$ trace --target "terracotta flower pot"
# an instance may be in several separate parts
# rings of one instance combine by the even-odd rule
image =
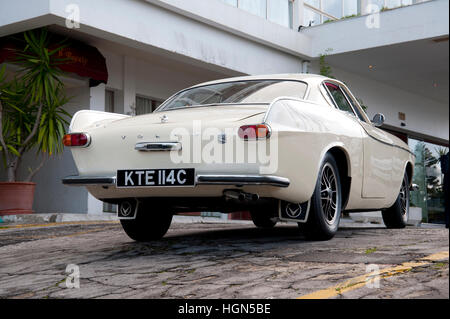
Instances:
[[[8,182],[4,183],[0,183],[0,216],[5,215],[28,214],[34,213],[32,209],[34,197],[35,183],[19,182]]]

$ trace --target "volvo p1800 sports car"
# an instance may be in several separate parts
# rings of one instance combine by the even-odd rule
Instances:
[[[105,202],[118,204],[118,216],[125,231],[133,240],[142,241],[159,239],[168,231],[174,213],[203,211],[229,213],[242,210],[249,211],[256,227],[271,228],[279,221],[296,222],[308,238],[329,239],[336,235],[342,211],[355,212],[381,210],[387,228],[405,228],[409,210],[409,193],[413,174],[414,156],[404,142],[379,128],[384,123],[384,116],[378,113],[371,122],[346,84],[334,79],[308,74],[291,74],[232,78],[200,84],[176,93],[152,113],[135,117],[95,111],[80,111],[74,115],[63,144],[71,149],[79,174],[62,180],[65,185],[85,186],[94,197]]]

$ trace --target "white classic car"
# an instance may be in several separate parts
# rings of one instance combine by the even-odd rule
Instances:
[[[151,114],[133,117],[95,111],[80,111],[74,115],[63,145],[70,147],[80,175],[67,177],[63,181],[65,185],[85,186],[94,197],[105,202],[118,204],[118,216],[126,233],[134,240],[143,241],[159,239],[167,232],[174,213],[204,211],[228,213],[240,210],[250,211],[254,224],[259,227],[273,227],[279,220],[297,223],[308,237],[318,239],[330,239],[336,234],[342,211],[355,212],[381,210],[385,224],[390,228],[405,228],[409,210],[409,192],[413,175],[414,156],[404,142],[379,128],[384,122],[384,116],[378,113],[371,122],[346,84],[334,79],[308,74],[289,74],[232,78],[200,84],[176,93]]]

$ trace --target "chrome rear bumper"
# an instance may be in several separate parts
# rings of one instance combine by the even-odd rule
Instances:
[[[101,185],[115,185],[116,183],[116,177],[109,177],[89,176],[68,176],[62,180],[63,185],[76,186],[80,186]]]
[[[279,187],[288,187],[290,183],[289,179],[287,178],[276,176],[252,175],[197,175],[196,180],[196,184],[201,185],[234,185],[238,186],[247,185],[267,185]]]
[[[196,176],[196,185],[232,185],[236,186],[251,185],[266,185],[278,187],[287,187],[291,184],[288,178],[276,176],[254,175],[220,175],[200,174]],[[112,186],[116,185],[116,176],[68,176],[62,180],[63,185],[76,186]]]

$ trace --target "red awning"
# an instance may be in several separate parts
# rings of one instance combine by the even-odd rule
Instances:
[[[74,73],[82,77],[89,78],[90,87],[99,85],[101,83],[107,83],[108,79],[108,71],[106,65],[106,61],[104,57],[97,48],[76,40],[68,39],[65,47],[55,54],[55,57],[60,58],[67,58],[69,62],[57,66],[63,71],[70,73]],[[23,44],[16,39],[19,35],[7,36],[9,37],[0,38],[0,63],[7,61],[13,61],[17,55],[16,51],[21,51]],[[65,38],[59,35],[51,34],[51,42],[49,46],[49,51]]]

